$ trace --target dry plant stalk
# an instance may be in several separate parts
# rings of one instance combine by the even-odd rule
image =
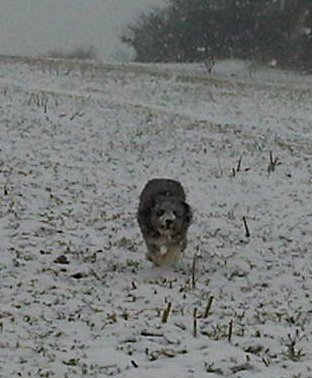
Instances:
[[[168,302],[167,306],[164,311],[162,317],[161,322],[163,323],[167,323],[169,315],[171,308],[171,302]]]
[[[192,288],[195,289],[196,289],[196,271],[197,259],[197,255],[195,254],[193,258],[192,269]]]
[[[138,368],[139,367],[136,361],[132,360],[131,361],[131,365],[132,363],[133,367]]]
[[[230,320],[229,325],[228,340],[230,342],[231,342],[233,333],[233,320]]]
[[[271,150],[269,153],[269,162],[267,170],[269,174],[274,171],[275,171],[275,167],[279,164],[279,159],[276,157],[277,158],[273,159],[273,153]]]
[[[208,300],[208,302],[204,312],[203,318],[205,318],[206,319],[209,315],[213,300],[214,300],[214,297],[212,296],[210,296]]]
[[[245,229],[245,236],[248,238],[251,236],[250,231],[248,226],[246,217],[244,215],[243,220],[243,221]]]
[[[197,308],[194,308],[193,317],[193,337],[196,338],[197,336]]]
[[[236,170],[236,172],[239,172],[241,170],[242,156],[243,155],[241,155],[238,162]]]
[[[236,168],[232,168],[232,177],[235,177],[237,172],[240,172],[241,170],[242,160],[243,156],[241,155],[240,155]]]
[[[146,337],[164,337],[164,334],[159,332],[155,332],[146,330],[142,330],[144,331],[141,331],[140,335]]]

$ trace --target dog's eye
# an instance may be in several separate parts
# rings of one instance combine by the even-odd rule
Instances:
[[[156,214],[158,217],[162,217],[160,216],[164,215],[165,212],[163,211],[165,210],[159,209],[156,211]]]

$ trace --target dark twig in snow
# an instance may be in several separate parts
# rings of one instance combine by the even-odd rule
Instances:
[[[228,340],[230,342],[231,342],[233,333],[233,320],[230,320],[229,325]]]
[[[251,236],[247,222],[247,220],[245,216],[243,217],[243,221],[245,229],[245,236],[248,238]]]
[[[203,318],[205,318],[205,320],[208,316],[209,315],[213,300],[214,300],[214,297],[212,296],[210,296],[206,307],[205,310]]]
[[[167,323],[169,315],[171,308],[171,302],[168,302],[167,306],[163,313],[161,321],[163,323]]]
[[[197,336],[197,308],[194,308],[193,317],[193,337],[196,338]]]
[[[275,167],[280,164],[280,162],[277,156],[274,160],[273,157],[273,153],[271,150],[269,153],[269,162],[267,170],[269,174],[274,171],[275,171]]]

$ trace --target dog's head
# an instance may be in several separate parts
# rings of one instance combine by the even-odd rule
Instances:
[[[158,231],[161,235],[172,236],[176,234],[187,230],[191,222],[192,216],[191,210],[188,204],[184,202],[177,198],[169,196],[160,196],[155,199],[154,205],[151,210],[151,223],[154,229]]]

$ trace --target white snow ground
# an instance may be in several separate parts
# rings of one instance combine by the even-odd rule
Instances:
[[[311,299],[312,193],[312,77],[259,69],[251,71],[240,64],[219,63],[210,77],[200,65],[112,65],[46,60],[11,59],[2,57],[0,61],[0,212],[1,216],[0,247],[0,377],[160,377],[195,377],[312,378],[312,303]],[[146,181],[153,177],[170,177],[182,181],[194,211],[194,225],[190,228],[188,249],[178,267],[157,269],[144,259],[145,248],[136,223],[135,214],[139,193]],[[268,173],[270,151],[278,160],[274,171]],[[167,322],[162,322],[163,313],[170,301],[171,308]],[[246,238],[242,217],[246,217],[251,236]],[[195,269],[192,277],[192,264],[196,253]],[[204,314],[212,297],[211,309]],[[241,156],[241,169],[236,171]]]

